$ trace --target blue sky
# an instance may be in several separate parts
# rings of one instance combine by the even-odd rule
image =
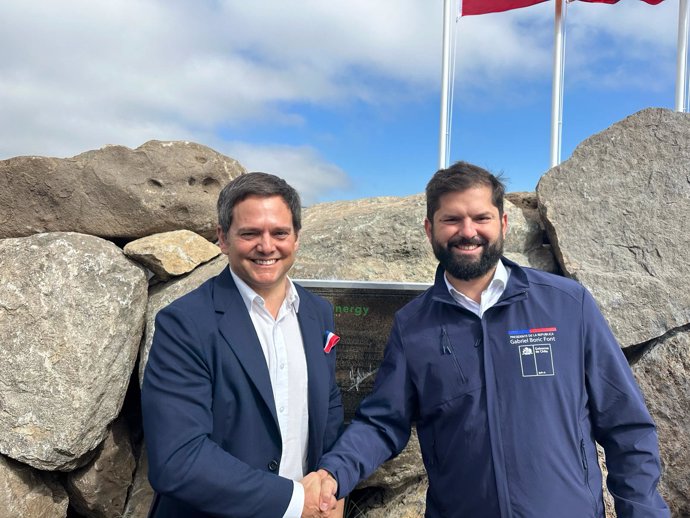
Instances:
[[[187,140],[201,143],[238,160],[250,170],[263,170],[283,176],[300,190],[305,203],[421,192],[438,165],[442,26],[442,0],[109,0],[33,0],[29,2],[1,2],[0,11],[0,159],[23,155],[67,157],[112,143],[134,148],[149,140]],[[553,33],[553,1],[518,10],[463,18],[455,25],[457,54],[450,159],[471,161],[507,176],[509,191],[532,190],[548,167]],[[668,0],[655,7],[637,0],[623,0],[614,6],[576,2],[568,4],[563,144],[563,160],[583,139],[648,106],[674,108],[678,1]]]

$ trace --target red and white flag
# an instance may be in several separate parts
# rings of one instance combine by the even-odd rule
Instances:
[[[472,15],[477,15],[510,10],[529,6],[546,1],[548,0],[461,0],[461,16]]]
[[[504,11],[526,7],[543,2],[548,0],[461,0],[461,15],[465,16],[470,15],[477,15]],[[615,4],[620,0],[579,0],[584,2]],[[657,5],[664,0],[641,0],[652,5]]]

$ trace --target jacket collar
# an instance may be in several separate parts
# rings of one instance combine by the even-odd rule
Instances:
[[[520,300],[526,296],[529,290],[529,282],[525,270],[518,264],[502,256],[500,259],[506,267],[510,268],[510,274],[507,285],[502,295],[496,305],[500,305],[514,302]],[[434,284],[432,288],[432,298],[437,301],[454,305],[458,305],[450,294],[447,287],[444,276],[445,271],[439,263],[436,271]]]

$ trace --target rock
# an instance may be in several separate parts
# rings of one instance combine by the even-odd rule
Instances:
[[[73,233],[49,233],[23,238],[0,240],[0,335],[2,339],[2,360],[0,364],[0,453],[43,470],[72,470],[87,461],[84,456],[103,441],[108,426],[120,412],[142,333],[147,292],[145,270],[125,258],[118,247],[99,238]]]
[[[425,233],[423,223],[427,212],[424,194],[405,197],[380,197],[349,201],[317,204],[304,211],[303,226],[300,236],[300,249],[296,263],[291,272],[293,278],[406,282],[433,282],[437,263]],[[506,256],[526,266],[545,267],[552,271],[556,269],[554,261],[548,262],[548,249],[542,248],[543,232],[538,223],[538,216],[525,217],[525,212],[506,200],[505,207],[509,217],[509,232],[505,244]]]
[[[38,471],[25,465],[0,456],[0,516],[8,518],[66,518],[69,501],[67,493],[59,483],[54,475]]]
[[[424,195],[414,195],[406,197],[382,197],[340,202],[321,203],[306,209],[303,216],[303,227],[300,233],[300,248],[296,263],[291,272],[294,278],[413,282],[432,282],[437,263],[425,234],[423,225],[426,209]]]
[[[357,489],[371,487],[380,487],[390,489],[397,489],[423,477],[426,475],[423,463],[418,439],[416,429],[413,428],[409,442],[400,454],[396,457],[386,462],[377,469],[370,477],[358,484]]]
[[[228,264],[228,259],[224,254],[199,267],[186,276],[177,278],[167,283],[159,285],[153,287],[150,292],[145,315],[145,331],[140,348],[139,371],[139,382],[143,382],[143,376],[155,329],[155,317],[159,310],[163,308],[178,298],[196,288],[208,279],[220,273]]]
[[[420,518],[424,517],[426,506],[426,494],[428,487],[428,481],[426,476],[396,490],[376,491],[360,499],[354,494],[348,503],[348,512],[345,516],[353,516],[359,518]]]
[[[160,280],[167,280],[171,277],[182,275],[191,271],[199,265],[212,259],[221,253],[220,248],[199,235],[188,230],[179,230],[152,235],[129,242],[124,248],[125,255],[149,269]]]
[[[154,496],[154,492],[149,483],[147,475],[148,469],[148,464],[146,450],[144,446],[142,445],[133,482],[123,516],[130,518],[147,518],[150,507]]]
[[[127,428],[123,420],[118,419],[114,423],[94,458],[89,464],[70,473],[67,478],[67,488],[70,498],[70,505],[81,514],[90,518],[121,518],[125,506],[128,490],[132,482],[135,463],[129,439]]]
[[[618,339],[624,347],[645,342],[690,322],[690,292],[681,280],[690,278],[690,263],[683,252],[690,249],[690,228],[687,223],[690,209],[690,115],[662,109],[647,109],[629,117],[581,143],[566,162],[548,171],[541,179],[537,188],[540,211],[556,256],[564,272],[584,284],[594,295]]]
[[[690,441],[690,343],[690,328],[686,327],[683,331],[670,334],[658,340],[654,347],[641,358],[633,367],[633,371],[657,426],[663,467],[663,474],[660,484],[660,491],[671,509],[674,517],[690,516]]]
[[[536,205],[536,195],[530,200],[525,193],[521,193],[522,197],[518,198],[520,205],[515,205],[508,199],[504,199],[504,211],[508,217],[508,232],[506,236],[504,255],[509,259],[521,265],[535,268],[552,273],[559,273],[559,268],[549,245],[544,243],[546,237],[538,210],[528,205],[530,201]]]
[[[0,237],[21,237],[41,232],[72,231],[109,238],[133,239],[171,230],[190,229],[208,238],[214,238],[217,219],[215,205],[219,191],[228,181],[244,172],[244,168],[236,161],[199,144],[187,142],[170,142],[150,141],[133,150],[123,146],[109,146],[65,159],[41,157],[17,157],[0,161]]]

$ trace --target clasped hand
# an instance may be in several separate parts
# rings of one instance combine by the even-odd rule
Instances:
[[[310,473],[301,480],[304,490],[304,505],[302,514],[302,518],[338,518],[342,516],[343,506],[342,502],[337,502],[335,495],[337,491],[337,481],[326,471],[321,469],[315,472]]]

